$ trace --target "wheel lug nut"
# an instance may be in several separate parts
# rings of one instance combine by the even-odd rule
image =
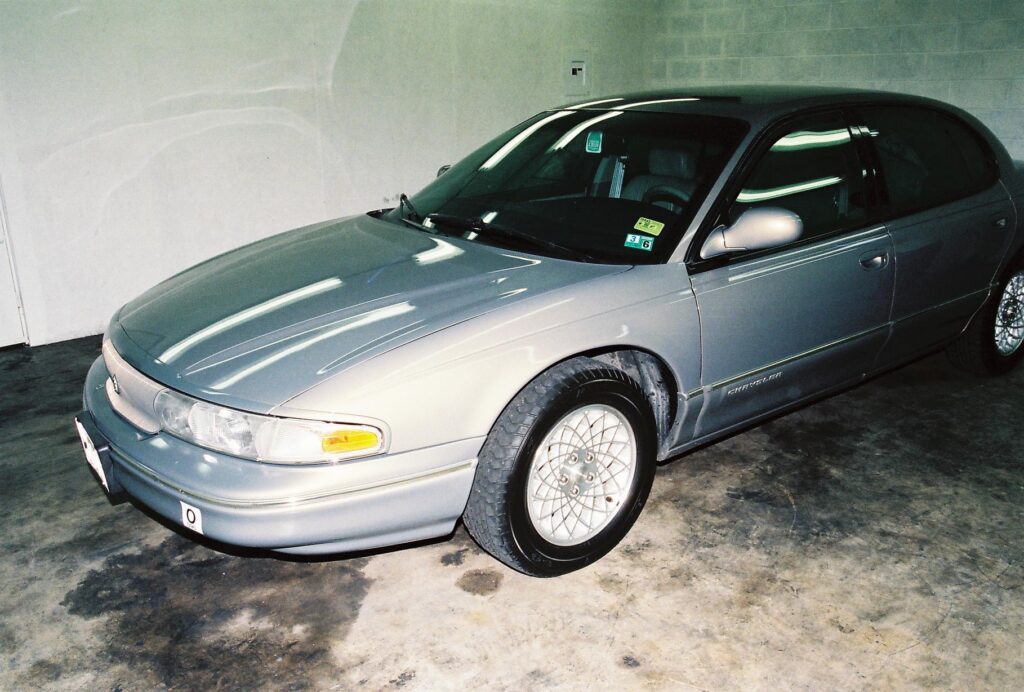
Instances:
[[[579,487],[574,485],[571,491],[572,495],[575,496],[579,495],[580,491]]]
[[[593,453],[587,453],[586,457],[586,461],[591,462],[589,461],[593,461],[594,457]]]
[[[563,484],[567,483],[568,479],[567,475],[562,474],[559,478],[559,482]]]
[[[592,482],[594,479],[594,474],[587,474],[586,479],[588,482]]]
[[[579,460],[577,454],[574,453],[570,455],[569,459],[570,463],[575,463]]]

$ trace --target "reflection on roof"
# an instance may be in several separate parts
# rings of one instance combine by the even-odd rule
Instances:
[[[698,86],[623,94],[596,95],[592,98],[568,103],[554,110],[629,110],[730,116],[749,119],[783,114],[795,108],[811,107],[817,105],[836,105],[868,100],[884,100],[889,102],[906,103],[935,102],[925,98],[889,92],[826,86],[766,85],[727,85],[723,86]]]

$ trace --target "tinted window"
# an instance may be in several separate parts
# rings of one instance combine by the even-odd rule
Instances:
[[[411,218],[409,208],[400,206],[383,218],[399,223],[422,221],[430,228],[472,241],[512,246],[543,253],[542,245],[526,243],[524,234],[601,261],[620,263],[654,263],[668,256],[748,127],[739,121],[691,115],[635,112],[624,109],[601,112],[565,110],[540,114],[468,156],[411,198],[416,218]],[[484,227],[480,232],[465,228],[469,221]]]
[[[864,175],[849,131],[843,118],[837,114],[823,114],[800,119],[790,124],[759,159],[728,211],[726,223],[732,224],[746,209],[758,207],[780,207],[799,214],[804,224],[804,239],[857,225],[867,217]]]
[[[995,182],[996,173],[992,154],[973,131],[957,120],[942,113],[924,108],[902,107],[873,107],[861,109],[860,116],[873,142],[880,161],[883,185],[887,192],[892,211],[899,213],[931,207],[962,198],[986,188]]]

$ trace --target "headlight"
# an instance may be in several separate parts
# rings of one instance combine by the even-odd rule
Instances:
[[[154,405],[164,431],[198,445],[237,456],[264,462],[295,464],[322,463],[375,454],[384,450],[383,432],[371,426],[264,416],[235,410],[200,401],[171,390],[163,390],[157,395]]]

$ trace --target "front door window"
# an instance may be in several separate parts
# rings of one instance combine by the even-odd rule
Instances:
[[[786,209],[799,215],[804,225],[803,239],[812,238],[847,228],[863,225],[867,217],[867,200],[865,176],[848,128],[840,114],[823,114],[803,118],[791,124],[762,155],[728,209],[724,222],[729,226],[746,210],[759,207],[777,207]]]

